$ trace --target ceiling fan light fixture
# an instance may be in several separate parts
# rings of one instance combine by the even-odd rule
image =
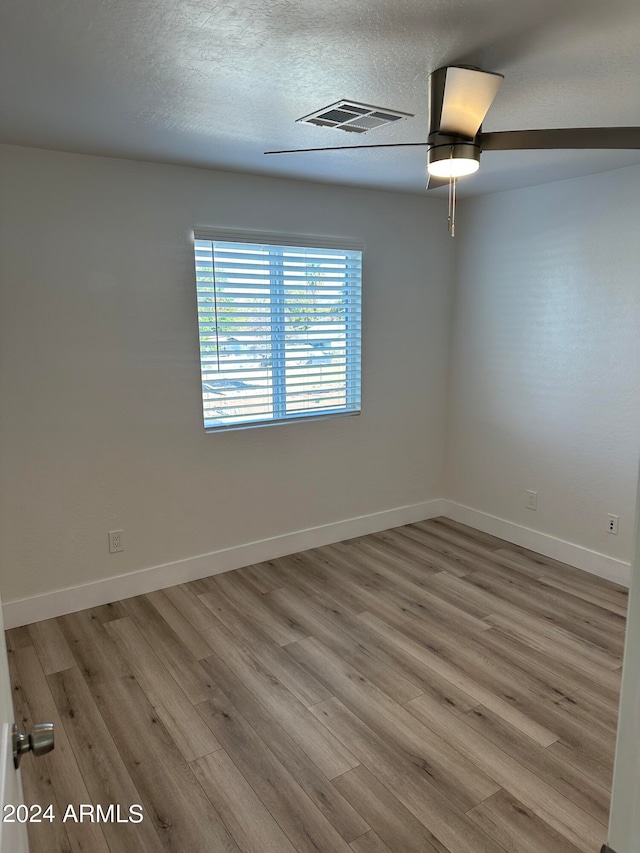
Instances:
[[[470,143],[455,143],[457,144],[435,146],[428,149],[427,168],[429,174],[434,177],[447,179],[463,177],[472,174],[478,170],[480,158],[480,148]]]
[[[478,170],[480,163],[476,160],[465,158],[452,158],[447,160],[440,160],[428,165],[428,173],[434,177],[443,178],[458,178],[472,174]]]

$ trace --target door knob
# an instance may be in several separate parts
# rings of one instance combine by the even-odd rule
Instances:
[[[28,735],[20,731],[17,724],[14,723],[12,727],[13,755],[15,768],[18,769],[23,754],[30,751],[36,756],[41,756],[53,750],[54,746],[54,723],[43,723],[34,725],[31,731]]]

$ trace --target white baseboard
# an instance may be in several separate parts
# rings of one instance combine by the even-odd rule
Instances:
[[[242,545],[80,585],[3,603],[4,629],[16,627],[101,605],[298,552],[398,526],[443,515],[443,500],[433,500],[332,523]]]
[[[628,587],[630,580],[630,564],[449,500],[433,500],[294,532],[89,583],[3,603],[3,616],[6,629],[47,619],[93,607],[298,552],[390,528],[443,515],[479,530]]]
[[[443,515],[446,517],[507,541],[625,586],[629,586],[631,570],[630,564],[563,540],[449,500],[443,500]]]

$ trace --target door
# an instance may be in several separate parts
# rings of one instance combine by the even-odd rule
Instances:
[[[631,582],[623,668],[623,674],[609,830],[609,849],[613,853],[637,853],[640,849],[640,743],[640,482],[639,478],[636,512],[636,534],[631,569]]]
[[[15,721],[3,625],[1,602],[0,600],[0,722],[2,727],[0,741],[0,853],[29,853],[26,823],[18,822],[16,812],[12,812],[4,806],[17,806],[23,803],[22,788],[20,774],[14,767],[12,734],[12,726]],[[12,816],[13,822],[8,821]]]

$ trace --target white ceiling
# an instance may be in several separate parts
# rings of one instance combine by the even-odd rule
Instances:
[[[640,3],[636,0],[329,0],[29,0],[4,0],[0,14],[2,49],[0,56],[0,142],[402,190],[425,192],[425,152],[419,148],[265,156],[270,149],[426,140],[428,73],[443,64],[470,63],[505,74],[505,82],[485,122],[484,130],[583,126],[640,125]],[[473,194],[551,181],[640,163],[640,152],[563,152],[489,152],[483,155],[480,172],[460,182],[460,193]],[[360,135],[295,123],[297,118],[343,98],[412,113],[416,117]]]

